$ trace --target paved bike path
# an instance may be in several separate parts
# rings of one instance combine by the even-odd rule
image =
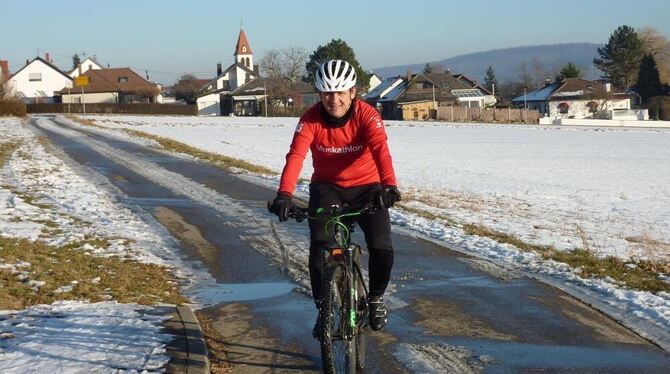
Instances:
[[[387,333],[373,333],[367,359],[375,369],[368,372],[394,372],[419,371],[421,362],[411,362],[410,358],[423,357],[439,368],[462,371],[515,372],[526,370],[598,372],[666,372],[670,370],[670,360],[666,353],[604,316],[554,288],[519,274],[515,274],[484,261],[455,252],[429,241],[402,233],[395,233],[396,260],[392,279],[397,309],[392,310]],[[242,239],[234,224],[228,225],[215,210],[145,178],[142,170],[133,170],[112,161],[93,150],[84,142],[42,128],[49,139],[77,162],[97,171],[123,192],[122,199],[147,211],[169,227],[172,234],[182,241],[185,256],[201,262],[231,296],[228,300],[213,290],[217,304],[202,311],[214,321],[224,345],[230,348],[225,361],[242,372],[288,371],[293,372],[319,370],[318,348],[309,335],[314,319],[313,303],[305,295],[291,291],[291,280],[271,261]],[[265,201],[273,196],[273,191],[212,167],[162,153],[131,143],[84,131],[87,136],[191,179],[234,199],[261,216],[265,214]],[[306,234],[306,225],[294,223],[287,225],[293,232]]]

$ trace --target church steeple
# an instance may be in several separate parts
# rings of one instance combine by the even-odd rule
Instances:
[[[241,27],[239,34],[235,52],[234,54],[236,62],[241,64],[249,68],[249,69],[253,69],[253,54],[246,36],[244,31]]]

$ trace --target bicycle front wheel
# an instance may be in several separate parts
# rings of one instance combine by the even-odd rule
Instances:
[[[342,266],[335,265],[327,268],[325,273],[322,293],[323,299],[320,312],[321,332],[321,353],[324,371],[326,373],[355,373],[357,361],[357,346],[355,337],[347,338],[347,332],[350,328],[350,319],[347,312],[348,308],[347,291],[347,276]]]

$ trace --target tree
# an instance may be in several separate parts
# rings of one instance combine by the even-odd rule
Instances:
[[[521,84],[522,88],[525,87],[529,90],[533,85],[533,83],[532,78],[528,70],[528,66],[527,66],[526,62],[522,62],[519,66],[518,71],[519,69],[519,79],[516,81]]]
[[[670,41],[656,30],[653,28],[645,27],[640,30],[639,34],[644,43],[646,53],[651,53],[657,66],[661,82],[665,84],[670,84]]]
[[[498,85],[494,70],[493,69],[490,65],[486,71],[485,80],[485,85],[488,89],[492,91],[494,90],[494,86],[498,86]]]
[[[178,100],[185,100],[187,103],[192,104],[196,102],[196,94],[199,87],[200,89],[198,79],[192,74],[185,74],[180,77],[178,82],[174,85],[175,99]]]
[[[282,49],[270,49],[260,61],[260,66],[266,77],[275,78],[288,78],[291,82],[298,78],[304,76],[304,67],[307,61],[307,53],[305,49],[300,47],[289,47]]]
[[[74,54],[72,57],[73,67],[73,69],[77,69],[81,62],[80,58],[78,54]]]
[[[357,60],[354,52],[352,48],[348,46],[346,42],[340,39],[334,39],[324,46],[319,45],[313,53],[309,56],[309,60],[305,66],[307,74],[304,80],[309,83],[314,84],[315,78],[314,74],[319,65],[326,61],[333,59],[339,59],[344,60],[353,65],[357,75],[357,86],[360,92],[366,92],[369,86],[369,76],[362,68]]]
[[[641,62],[638,77],[638,81],[636,87],[637,91],[644,102],[647,102],[651,97],[663,95],[664,89],[660,79],[659,74],[655,60],[651,53],[647,53],[643,58]]]
[[[617,28],[611,35],[607,44],[602,48],[598,48],[598,53],[601,58],[595,58],[593,62],[603,73],[602,78],[608,79],[613,83],[627,89],[631,87],[636,83],[639,70],[640,62],[644,54],[644,43],[635,30],[631,26],[624,25]]]
[[[430,63],[426,63],[422,72],[422,74],[426,75],[429,74],[440,74],[445,72],[445,70],[442,65]]]
[[[560,69],[557,79],[558,81],[562,80],[566,78],[579,78],[582,76],[581,69],[580,69],[575,65],[571,62],[567,62],[569,63],[565,65]]]

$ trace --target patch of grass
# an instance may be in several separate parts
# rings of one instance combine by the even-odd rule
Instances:
[[[632,289],[648,291],[653,293],[662,292],[670,292],[670,285],[659,278],[658,273],[652,270],[648,261],[626,262],[618,258],[612,256],[602,257],[596,257],[592,252],[582,249],[575,249],[571,251],[555,252],[548,257],[559,262],[563,262],[575,268],[580,268],[582,276],[589,277],[605,278],[609,277],[622,284]]]
[[[487,228],[482,225],[466,224],[462,226],[467,234],[488,237],[502,243],[510,244],[524,251],[534,251],[540,253],[544,258],[567,264],[574,268],[580,268],[582,277],[611,278],[629,288],[655,293],[663,291],[670,292],[670,285],[659,278],[658,267],[653,267],[650,261],[642,260],[627,262],[613,256],[601,257],[596,256],[592,251],[582,248],[578,248],[568,251],[559,251],[551,246],[542,246],[527,243],[512,235],[495,231]],[[669,266],[665,262],[665,267]]]
[[[527,243],[513,235],[493,230],[481,224],[467,224],[457,225],[451,219],[423,210],[400,205],[405,210],[431,220],[442,220],[453,226],[461,227],[466,234],[490,238],[500,243],[510,244],[523,251],[539,253],[544,258],[567,264],[574,268],[579,268],[583,277],[605,278],[609,277],[631,289],[653,292],[670,292],[670,285],[659,277],[659,273],[670,274],[670,265],[667,261],[637,260],[626,261],[612,256],[599,257],[587,248],[579,248],[568,251],[560,251],[551,246],[544,246]]]
[[[6,142],[4,143],[0,143],[0,167],[2,167],[6,161],[9,156],[19,147],[20,143],[18,142]]]
[[[275,175],[278,173],[268,168],[242,160],[211,152],[204,151],[197,148],[175,140],[147,133],[142,131],[130,129],[119,129],[130,135],[144,138],[155,141],[165,150],[170,152],[186,154],[218,168],[227,169],[235,168],[245,170],[254,173],[269,175]],[[84,125],[108,129],[106,127],[95,124],[95,121],[88,119],[83,119],[77,116],[71,115],[68,118]]]
[[[59,300],[89,300],[93,302],[108,300],[116,300],[123,303],[136,303],[150,305],[161,302],[175,304],[181,304],[187,300],[179,293],[177,283],[172,280],[168,269],[161,266],[116,258],[107,258],[97,257],[72,248],[76,246],[55,247],[39,242],[32,242],[24,239],[0,238],[0,262],[12,264],[24,261],[31,265],[22,269],[30,272],[29,279],[35,281],[42,281],[46,283],[37,289],[18,279],[16,275],[5,269],[0,270],[0,309],[21,309],[35,304],[50,303]],[[59,288],[72,285],[73,280],[77,282],[70,292],[56,292]],[[104,240],[95,244],[104,244]]]

